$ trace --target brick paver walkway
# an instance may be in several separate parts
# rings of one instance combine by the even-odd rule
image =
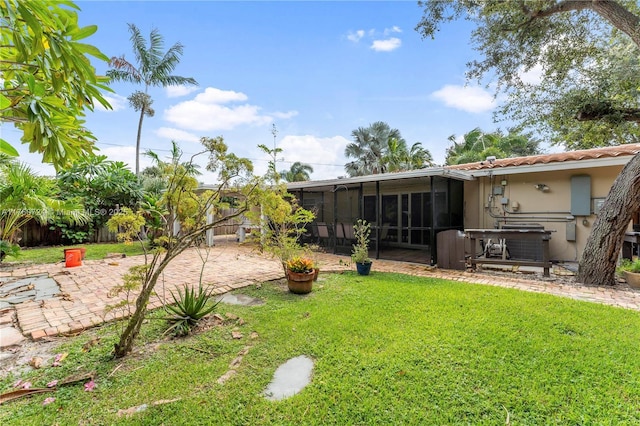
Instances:
[[[122,277],[131,266],[144,263],[142,256],[84,262],[82,267],[65,268],[63,264],[51,265],[40,265],[0,272],[0,280],[10,277],[23,277],[38,274],[48,274],[59,284],[61,291],[59,296],[45,301],[21,303],[10,309],[14,312],[18,327],[23,335],[35,340],[48,336],[62,335],[79,332],[85,329],[127,315],[122,309],[108,310],[107,306],[112,306],[124,299],[124,294],[114,295],[111,289],[122,283]],[[524,278],[499,276],[477,273],[434,269],[428,265],[385,260],[374,260],[373,272],[397,272],[414,275],[504,287],[549,294],[581,300],[611,305],[640,311],[640,293],[632,290],[625,286],[612,287],[595,287],[563,283],[552,280],[533,280]],[[214,294],[220,294],[255,283],[282,278],[283,272],[279,262],[262,255],[248,247],[240,245],[231,240],[221,240],[210,250],[208,260],[202,273],[203,283],[213,287]],[[170,292],[187,284],[198,284],[203,263],[200,256],[206,252],[189,249],[172,261],[156,288],[157,295],[150,300],[149,308],[156,308],[171,298]],[[321,253],[318,257],[322,272],[350,270],[349,257]],[[12,327],[11,322],[0,321],[0,339],[4,335],[1,327]]]

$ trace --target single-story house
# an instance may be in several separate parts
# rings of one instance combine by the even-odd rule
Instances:
[[[315,212],[316,220],[312,226],[313,238],[337,252],[350,249],[351,227],[359,217],[373,224],[372,239],[376,257],[399,258],[433,264],[438,260],[437,235],[445,230],[495,229],[536,230],[550,231],[549,254],[552,261],[573,262],[579,259],[599,209],[619,173],[627,162],[640,151],[640,143],[619,146],[505,159],[489,158],[482,162],[348,178],[288,183],[288,191],[297,196],[302,206]],[[530,247],[513,239],[505,241],[511,257],[536,258],[539,246]],[[640,212],[636,212],[628,230],[640,231]]]

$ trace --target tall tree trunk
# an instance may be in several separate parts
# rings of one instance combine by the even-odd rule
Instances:
[[[626,165],[616,179],[594,223],[593,229],[587,240],[580,262],[577,280],[582,283],[596,285],[615,285],[615,271],[624,236],[634,213],[640,208],[640,153],[637,153]]]
[[[140,168],[139,162],[140,154],[141,132],[143,121],[144,116],[146,112],[146,109],[144,105],[141,108],[139,122],[137,131],[136,150],[136,167],[135,172],[137,176],[139,176]]]

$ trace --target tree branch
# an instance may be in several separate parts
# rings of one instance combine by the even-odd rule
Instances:
[[[581,121],[594,121],[604,119],[613,119],[616,121],[624,121],[640,123],[640,109],[632,108],[615,108],[611,107],[608,109],[592,109],[586,108],[579,111],[576,115],[576,120]]]
[[[530,11],[528,23],[536,19],[548,17],[556,14],[589,9],[593,11],[607,21],[614,27],[628,35],[639,48],[640,46],[640,18],[615,0],[594,0],[590,1],[584,0],[566,0],[555,4],[547,9],[541,10]],[[524,11],[528,10],[524,5],[523,7]]]

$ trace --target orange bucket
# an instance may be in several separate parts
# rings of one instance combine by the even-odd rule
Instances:
[[[82,261],[81,250],[79,249],[68,249],[66,250],[65,251],[65,266],[69,268],[70,267],[82,266]]]

